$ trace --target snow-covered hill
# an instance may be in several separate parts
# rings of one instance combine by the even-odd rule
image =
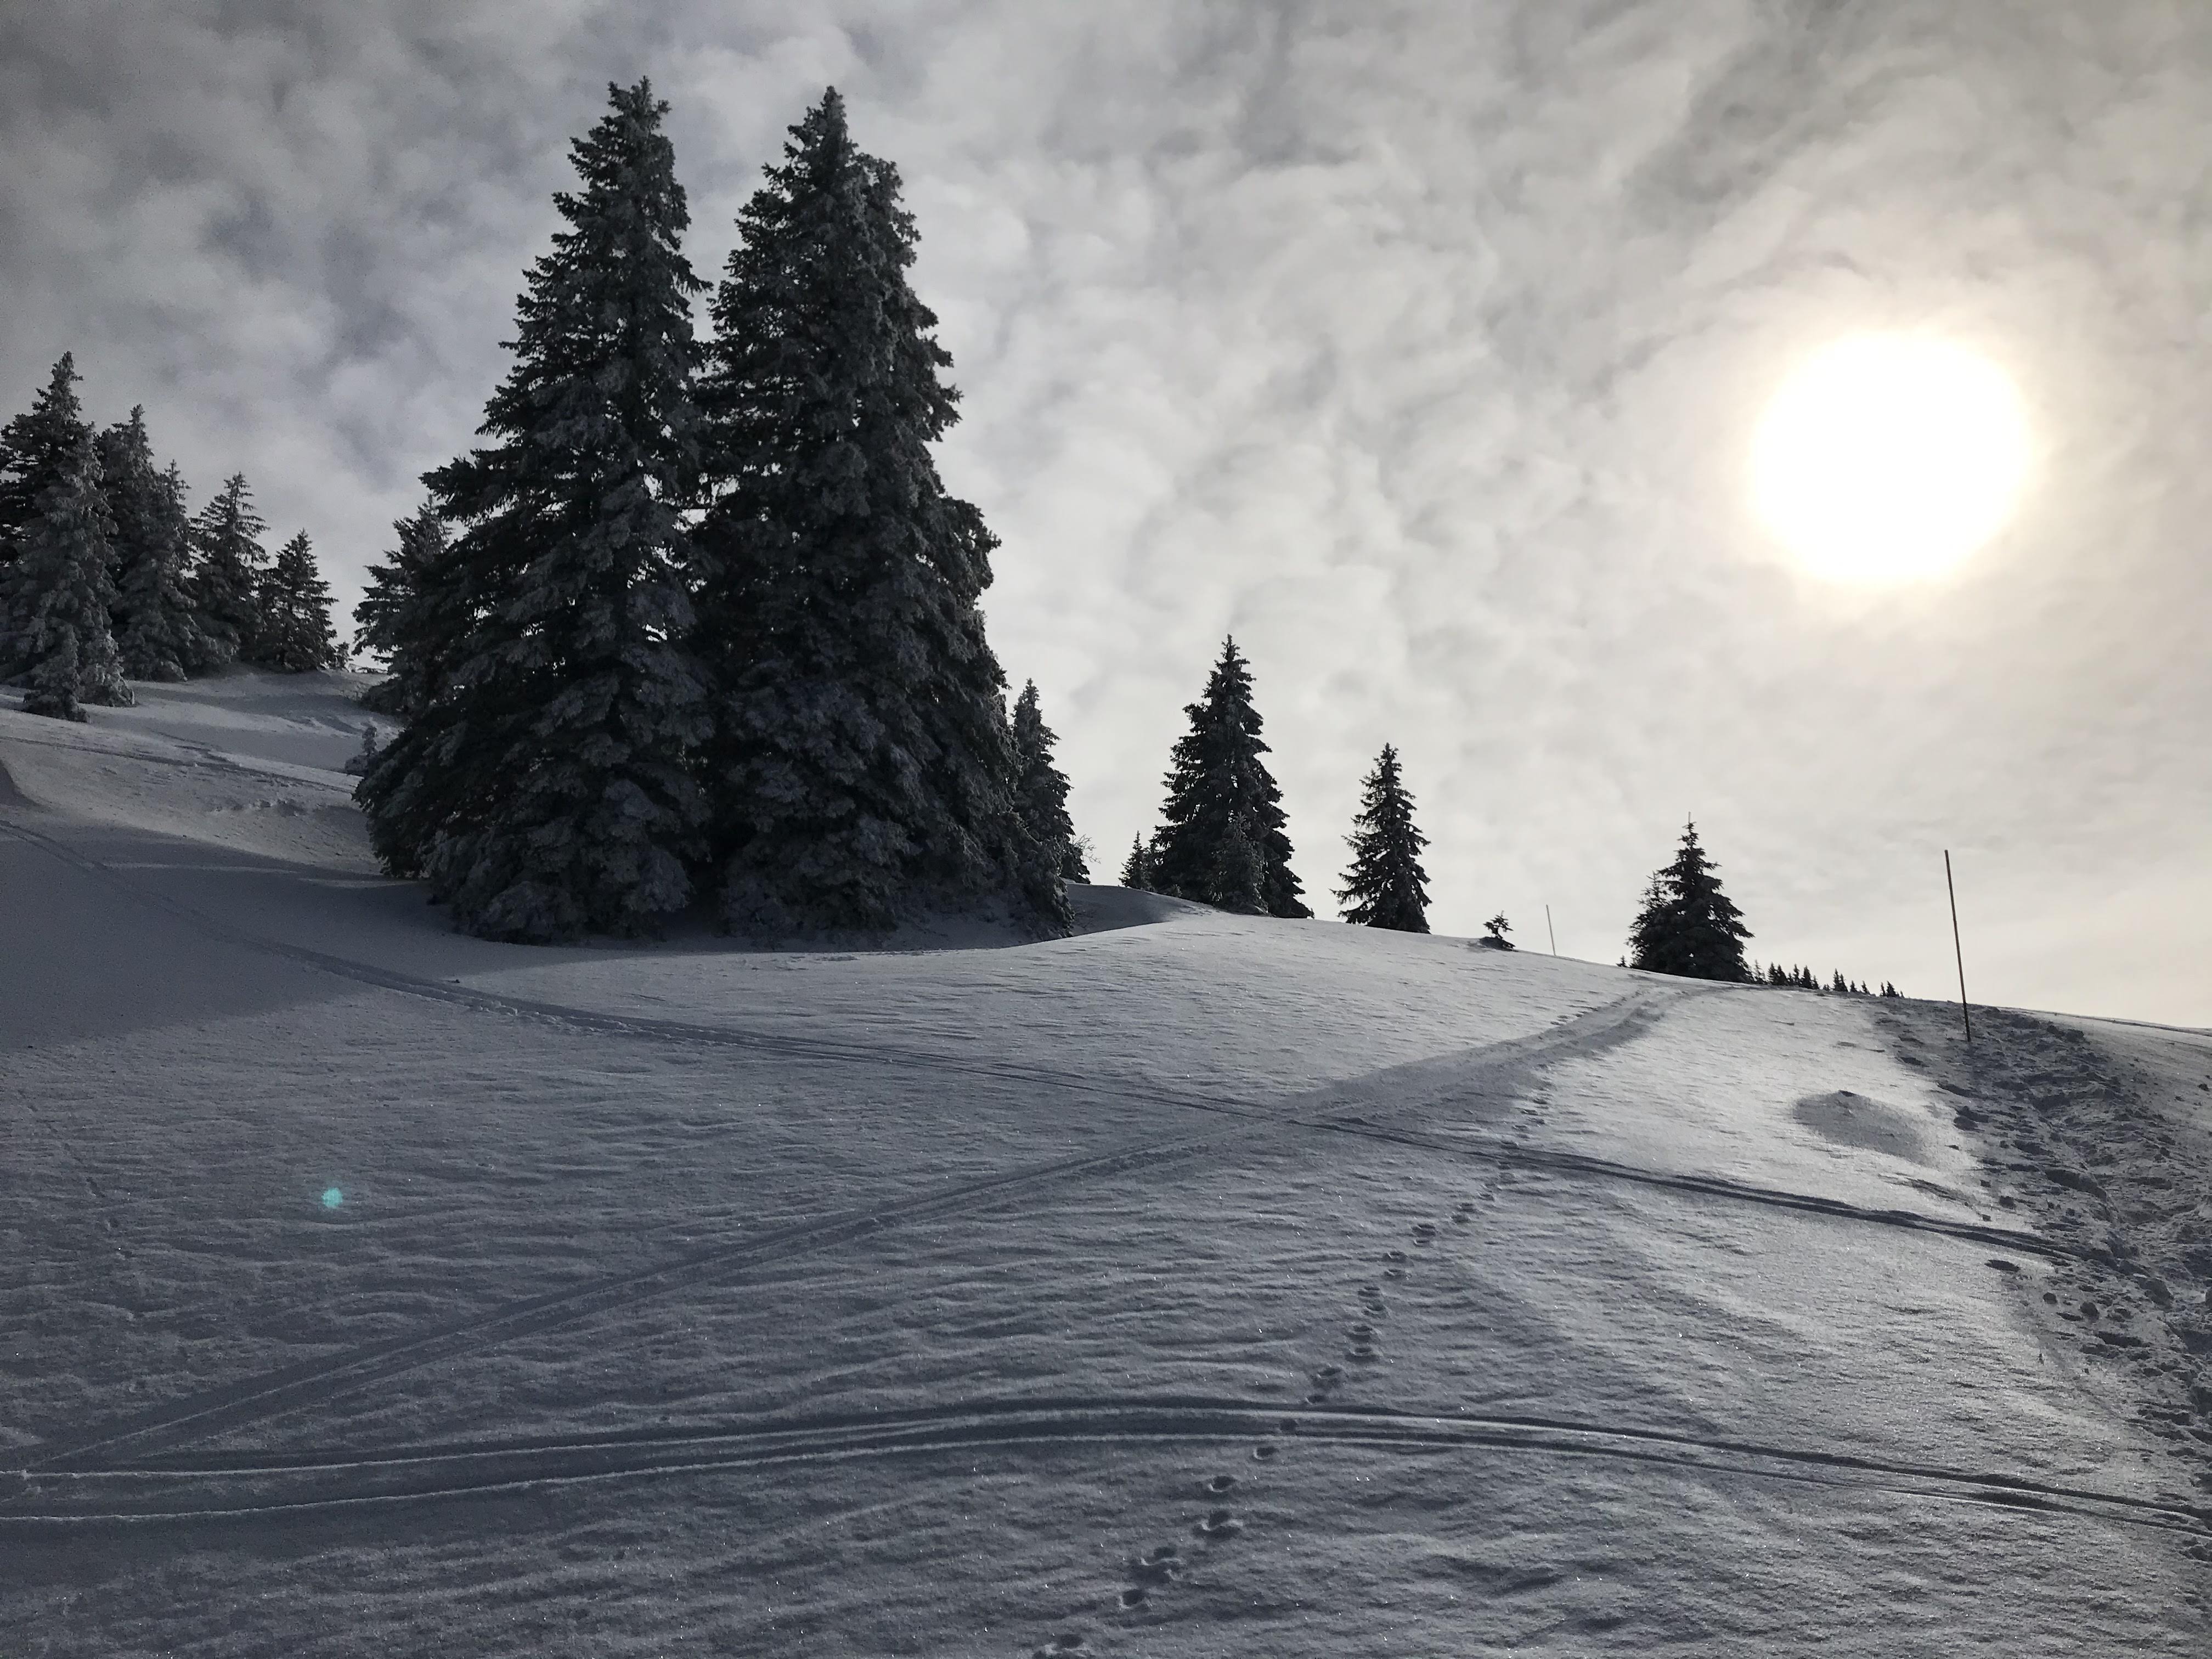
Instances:
[[[456,937],[414,889],[375,876],[338,767],[360,743],[359,681],[236,674],[70,726],[0,712],[0,1623],[8,1654],[2203,1654],[2212,1401],[2195,1339],[2211,1273],[2201,1038],[1994,1017],[1971,1063],[1939,1011],[1790,992],[1707,987],[1446,939],[1231,916],[1112,888],[1079,891],[1086,932],[1042,945],[919,933],[890,951],[757,952],[694,932],[659,945],[532,951]]]

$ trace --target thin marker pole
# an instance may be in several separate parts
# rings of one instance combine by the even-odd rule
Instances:
[[[1949,852],[1945,848],[1944,856],[1948,893],[1949,897],[1954,939],[1954,955],[1957,959],[1962,1014],[1966,1043],[1972,1044],[1971,1012],[1967,1001],[1963,970],[1963,955],[1960,945],[1954,885]]]
[[[1547,903],[1544,906],[1547,917],[1547,931],[1551,945],[1551,954],[1557,957],[1556,935],[1553,927],[1550,908]]]

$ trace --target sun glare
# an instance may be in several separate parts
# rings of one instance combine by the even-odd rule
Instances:
[[[1900,582],[1938,575],[1952,568],[1996,534],[2009,516],[2027,469],[2027,430],[2020,396],[2001,368],[1971,350],[1934,339],[1870,334],[1838,341],[1807,360],[1777,393],[1757,428],[1751,456],[1752,503],[1763,523],[1814,573],[1832,580],[1859,583]]]

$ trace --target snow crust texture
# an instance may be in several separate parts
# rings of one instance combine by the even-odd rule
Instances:
[[[313,811],[360,739],[349,680],[245,676],[170,690],[70,728],[0,710],[0,1649],[32,1655],[571,1655],[2203,1654],[2212,1541],[2204,1413],[2207,1038],[1979,1012],[1971,1056],[1936,1009],[1679,981],[1449,939],[1224,914],[1115,889],[1078,889],[1075,938],[910,935],[897,951],[762,953],[700,933],[653,945],[538,951],[458,937],[414,889],[365,873],[356,823]]]

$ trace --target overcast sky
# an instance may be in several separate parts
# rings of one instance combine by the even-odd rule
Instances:
[[[2212,526],[2212,9],[2187,0],[8,0],[0,24],[0,407],[26,406],[62,349],[74,349],[97,419],[145,403],[158,452],[181,460],[196,501],[243,469],[278,538],[308,528],[348,608],[426,470],[465,447],[500,374],[524,267],[546,247],[569,138],[599,118],[608,83],[648,74],[667,98],[701,273],[719,276],[737,209],[825,82],[844,91],[860,143],[899,164],[923,240],[915,285],[939,313],[967,415],[939,459],[1003,539],[988,613],[1009,675],[1039,682],[1085,831],[1109,873],[1158,811],[1167,751],[1226,631],[1249,653],[1309,895],[1328,910],[1361,774],[1394,741],[1420,805],[1441,930],[1468,933],[1498,908],[1539,949],[1548,902],[1565,954],[1615,958],[1644,884],[1692,811],[1767,957],[1943,995],[1953,983],[1941,849],[1957,859],[1970,988],[1979,1000],[2212,1024],[2208,526]],[[1749,427],[1792,363],[1840,333],[1932,328],[2002,364],[2028,401],[2037,457],[2012,529],[1942,585],[1852,595],[1802,576],[1745,511]]]

